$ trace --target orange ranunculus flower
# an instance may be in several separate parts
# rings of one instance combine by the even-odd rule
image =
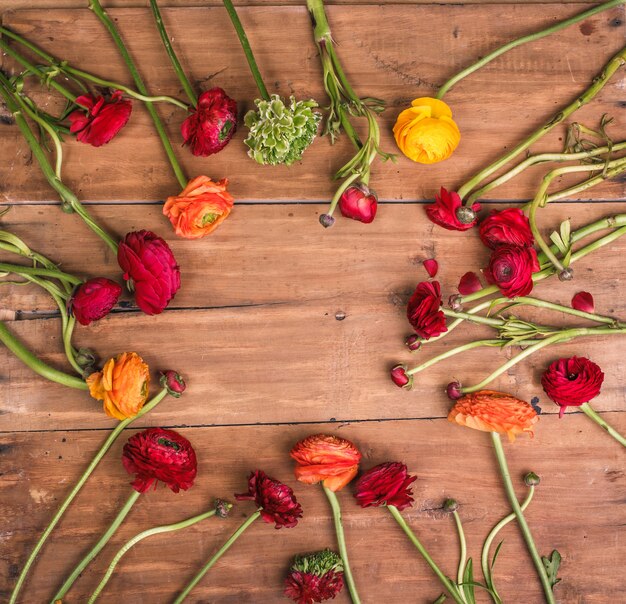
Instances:
[[[422,97],[412,101],[412,106],[400,113],[394,126],[393,131],[396,142],[401,151],[410,159],[418,163],[431,164],[447,159],[454,151],[460,142],[460,130],[452,118],[452,112],[448,105],[442,101],[431,97]]]
[[[321,481],[324,486],[332,491],[339,491],[350,482],[357,474],[361,454],[353,443],[347,440],[333,436],[319,434],[310,436],[297,443],[290,452],[291,457],[297,462],[295,473],[297,480],[308,484],[315,484]]]
[[[505,393],[495,391],[483,390],[478,392],[468,394],[457,400],[448,416],[448,420],[457,424],[483,431],[507,434],[509,440],[513,442],[517,434],[528,432],[533,436],[533,426],[539,419],[537,413],[530,404]]]
[[[135,416],[140,411],[147,399],[148,395],[150,378],[148,366],[138,354],[134,352],[120,354],[106,362],[102,370],[91,374],[86,380],[92,397],[103,402],[104,411],[108,416],[122,420]]]
[[[210,233],[222,222],[227,218],[233,206],[234,199],[226,190],[229,181],[225,179],[215,182],[205,176],[198,176],[190,181],[181,193],[177,196],[168,197],[163,208],[163,214],[168,217],[174,228],[177,235],[191,239],[200,238]]]

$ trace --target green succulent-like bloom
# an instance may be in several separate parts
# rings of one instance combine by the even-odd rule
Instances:
[[[296,101],[292,95],[287,106],[278,95],[272,95],[269,101],[259,99],[255,100],[257,111],[251,110],[244,116],[244,123],[250,130],[249,135],[244,142],[249,148],[248,155],[260,164],[268,164],[272,165],[281,164],[290,165],[301,158],[302,154],[315,138],[321,118],[321,114],[312,110],[319,105],[314,100]]]
[[[322,577],[330,571],[339,572],[343,572],[344,568],[341,558],[338,554],[330,550],[326,549],[318,552],[302,555],[296,555],[290,570],[310,573]]]

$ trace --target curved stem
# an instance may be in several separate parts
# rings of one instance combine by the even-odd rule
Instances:
[[[588,402],[580,406],[580,409],[592,420],[596,423],[623,446],[626,447],[626,438],[623,436],[614,428],[603,419],[602,416],[595,411]]]
[[[261,95],[266,101],[270,101],[270,96],[262,78],[261,74],[253,54],[249,41],[233,4],[231,0],[222,0],[233,25],[242,47],[254,79]]]
[[[440,99],[457,83],[464,78],[486,65],[499,56],[516,47],[526,43],[540,39],[596,14],[603,11],[623,4],[625,0],[612,0],[557,23],[541,31],[521,37],[508,43],[493,51],[475,63],[466,68],[448,80],[439,90],[436,98]]]
[[[30,267],[23,266],[0,262],[0,272],[9,272],[19,274],[53,278],[76,285],[83,283],[82,280],[70,274],[57,270],[48,269],[44,268]]]
[[[174,602],[174,604],[179,604],[184,601],[187,596],[225,552],[230,548],[237,539],[260,515],[260,510],[257,510],[243,522],[240,526],[231,536],[218,551],[201,569],[184,589],[177,597]]]
[[[145,404],[135,417],[124,419],[113,429],[76,484],[60,506],[55,515],[40,537],[25,564],[19,576],[16,584],[12,592],[9,604],[16,604],[19,595],[29,571],[39,552],[73,500],[80,491],[101,460],[126,427],[156,407],[161,400],[167,395],[167,389],[164,388]]]
[[[157,526],[139,533],[125,543],[117,552],[109,565],[104,576],[92,594],[87,604],[94,604],[102,591],[108,582],[121,558],[133,547],[138,543],[144,539],[158,534],[175,531],[186,528],[203,520],[213,517],[216,513],[216,508],[209,511],[177,523],[173,524]]]
[[[109,33],[118,49],[134,81],[138,92],[144,95],[148,95],[147,89],[115,25],[101,5],[99,0],[89,0],[89,7],[100,20]],[[180,186],[184,189],[187,184],[187,179],[177,159],[170,141],[168,137],[163,124],[154,106],[149,102],[146,107],[152,119],[165,151]]]
[[[508,498],[527,546],[527,547],[540,579],[544,593],[545,599],[548,604],[555,604],[554,596],[547,573],[536,547],[530,530],[514,490],[499,433],[490,432],[504,486]]]
[[[467,557],[467,544],[460,516],[456,510],[454,510],[453,515],[459,538],[460,548],[460,552],[459,563],[457,573],[457,584],[459,588],[460,595],[463,601],[467,603],[462,585],[464,582],[464,575]]]
[[[172,46],[163,22],[161,14],[156,0],[150,0],[150,4],[155,21],[161,38],[169,58],[176,73],[187,96],[194,107],[197,106],[198,100],[194,90],[181,65]]]
[[[441,570],[426,550],[422,544],[406,522],[404,518],[396,507],[388,504],[386,507],[427,563],[439,579],[454,601],[458,604],[465,604],[461,598],[455,585]]]
[[[480,340],[461,345],[444,352],[407,371],[408,376],[418,373],[439,362],[463,352],[476,348],[484,346],[501,347],[506,344],[506,340],[496,339],[492,339],[488,340]]]
[[[337,539],[339,552],[341,556],[344,568],[344,577],[349,590],[350,596],[353,604],[360,604],[361,601],[357,591],[355,582],[352,573],[349,561],[342,521],[341,511],[339,502],[335,493],[322,484],[323,489],[330,504],[332,510],[336,535]]]

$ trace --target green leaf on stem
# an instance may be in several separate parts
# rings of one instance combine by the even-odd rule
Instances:
[[[561,556],[559,552],[555,548],[552,552],[549,557],[542,556],[542,561],[546,570],[552,589],[562,580],[557,576],[561,561]]]
[[[475,597],[473,573],[473,563],[471,558],[469,558],[466,565],[463,576],[463,586],[462,588],[465,595],[469,602],[475,602]]]
[[[494,567],[499,553],[504,542],[504,540],[503,540],[498,543],[498,544],[495,550],[490,566],[490,570],[493,570]]]

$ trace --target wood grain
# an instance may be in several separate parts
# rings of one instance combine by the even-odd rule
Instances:
[[[177,496],[162,488],[143,496],[110,544],[82,576],[64,603],[85,602],[117,548],[133,534],[160,522],[172,522],[205,510],[215,496],[228,497],[245,489],[246,472],[258,467],[293,486],[306,514],[297,528],[278,531],[257,521],[190,596],[190,602],[272,604],[281,600],[282,578],[293,554],[334,546],[330,510],[319,488],[295,483],[287,450],[300,438],[321,431],[352,439],[364,453],[363,470],[388,460],[403,460],[418,477],[414,487],[415,507],[403,512],[433,556],[448,574],[455,574],[458,546],[451,518],[440,511],[445,497],[459,500],[471,555],[477,562],[482,541],[493,524],[508,511],[487,435],[437,420],[374,424],[255,427],[180,430],[194,443],[200,463],[196,487]],[[534,439],[521,438],[513,445],[505,445],[518,495],[523,496],[522,475],[532,469],[543,478],[527,514],[540,552],[546,554],[556,547],[563,555],[562,580],[556,591],[558,602],[601,604],[619,601],[622,587],[619,569],[626,559],[626,546],[620,537],[626,517],[622,500],[625,484],[620,448],[584,417],[579,414],[560,421],[554,417],[544,417]],[[104,437],[103,431],[88,431],[5,435],[1,454],[4,476],[0,484],[3,533],[0,572],[1,595],[5,596],[35,539]],[[365,603],[386,602],[396,604],[432,602],[440,592],[438,585],[385,509],[362,510],[353,503],[351,485],[339,494],[353,569]],[[122,561],[102,598],[103,603],[146,601],[146,592],[155,604],[170,602],[173,595],[253,508],[244,501],[226,521],[211,520],[176,534],[144,541]],[[123,438],[111,450],[44,549],[22,602],[43,602],[109,522],[129,492],[128,479],[119,461]],[[504,601],[534,604],[542,601],[537,581],[515,525],[511,524],[501,533],[505,541],[495,572]],[[626,429],[626,414],[608,414],[621,430]],[[349,602],[344,593],[336,601],[343,604]]]
[[[383,200],[431,199],[442,185],[453,188],[549,118],[551,114],[586,88],[612,54],[624,45],[624,7],[593,17],[585,26],[574,26],[551,37],[510,52],[459,85],[447,96],[464,136],[460,146],[451,160],[432,166],[419,166],[401,156],[397,164],[375,165],[372,185]],[[395,150],[390,130],[398,112],[417,96],[432,95],[439,84],[456,71],[504,42],[577,12],[580,6],[518,4],[496,12],[490,6],[387,6],[329,7],[329,18],[350,80],[360,94],[384,98],[389,106],[381,121],[383,149]],[[84,200],[159,200],[179,191],[146,113],[138,105],[125,133],[105,148],[95,149],[75,142],[67,144],[64,178]],[[329,177],[353,154],[345,140],[331,149],[327,140],[317,140],[299,165],[288,167],[260,167],[245,156],[243,126],[225,151],[208,159],[195,158],[176,145],[189,175],[208,172],[213,178],[229,176],[233,195],[240,200],[324,200],[331,196],[336,185]],[[324,105],[320,66],[304,6],[243,7],[240,14],[271,92],[317,98]],[[199,87],[221,86],[238,100],[242,116],[257,95],[237,39],[223,8],[165,9],[164,18],[184,66]],[[21,10],[5,13],[4,24],[38,42],[44,49],[96,73],[128,83],[129,79],[106,32],[90,10]],[[153,93],[180,94],[179,84],[169,65],[147,9],[116,9],[111,11]],[[3,143],[0,154],[0,197],[12,202],[50,199],[51,194],[14,126],[3,126]],[[594,103],[577,113],[576,119],[594,127],[605,112],[618,117],[610,132],[618,139],[626,135],[626,125],[620,117],[624,74],[619,72]],[[494,193],[496,199],[526,198],[532,194],[539,172],[530,173]],[[159,107],[174,142],[180,141],[178,130],[184,116],[180,110]],[[624,182],[614,182],[590,191],[593,198],[625,198]],[[561,150],[564,128],[536,146],[535,150]],[[276,43],[275,23],[288,22],[293,33]],[[89,41],[89,53],[76,40],[76,31]],[[414,23],[420,24],[417,38]]]

